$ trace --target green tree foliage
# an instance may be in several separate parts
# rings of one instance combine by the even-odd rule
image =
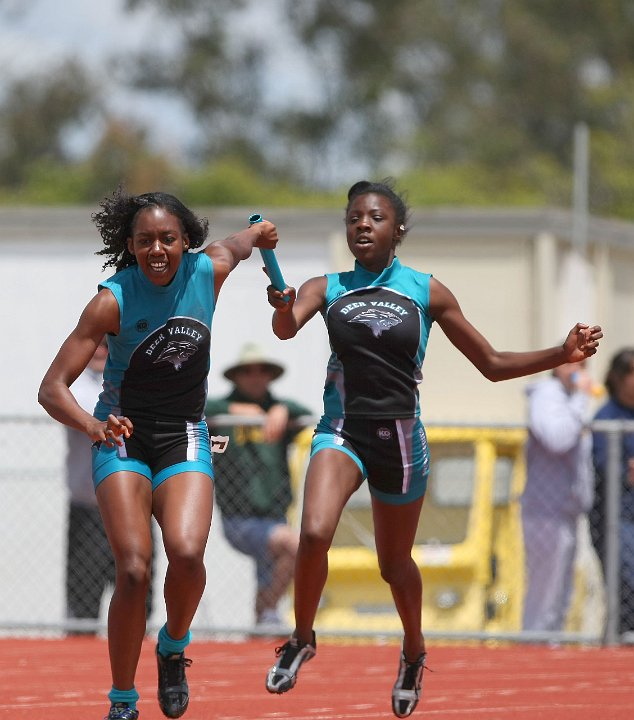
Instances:
[[[467,176],[477,174],[484,182],[474,184],[474,194],[480,194],[493,173],[502,192],[515,196],[523,185],[526,198],[541,195],[544,201],[560,202],[570,187],[564,180],[571,166],[573,127],[584,120],[592,130],[599,193],[593,197],[595,210],[623,212],[624,193],[613,187],[606,171],[607,155],[629,154],[634,97],[629,87],[634,65],[634,4],[626,0],[365,0],[342,2],[335,0],[287,1],[287,9],[299,34],[315,52],[327,53],[339,70],[331,73],[328,95],[342,100],[333,104],[333,124],[350,112],[358,116],[355,150],[374,157],[374,171],[398,160],[409,172],[418,167],[422,177],[433,168],[442,168],[445,177],[465,167]],[[309,137],[310,123],[303,124]]]
[[[174,190],[177,172],[164,156],[152,152],[148,149],[145,131],[113,118],[106,118],[105,129],[89,156],[80,162],[65,164],[56,163],[44,158],[31,164],[18,197],[42,204],[69,203],[95,203],[121,184],[131,192],[140,193],[152,190],[159,186],[166,191]]]
[[[228,156],[196,169],[183,170],[176,179],[177,192],[190,204],[200,206],[210,205],[221,206],[245,206],[251,209],[294,206],[311,207],[328,207],[341,208],[343,191],[332,192],[309,190],[284,180],[272,181],[254,172],[251,166],[236,156]]]
[[[261,170],[324,184],[324,173],[330,172],[335,182],[354,179],[361,166],[370,175],[393,174],[425,182],[432,199],[444,188],[446,202],[486,197],[489,202],[570,202],[573,128],[578,121],[587,122],[593,138],[594,211],[634,214],[627,199],[629,150],[634,97],[630,91],[634,62],[634,4],[629,0],[351,0],[272,0],[268,6],[282,6],[313,67],[307,78],[317,102],[267,109],[261,90],[261,60],[275,50],[255,28],[244,46],[232,46],[227,30],[247,3],[197,0],[129,0],[129,6],[152,5],[172,18],[182,35],[182,51],[161,66],[149,52],[140,60],[137,80],[144,88],[159,87],[182,94],[206,128],[207,142],[200,155],[209,161],[226,153],[227,142],[241,148],[237,155]],[[609,169],[615,162],[622,170],[613,178]],[[429,187],[432,176],[439,184]]]
[[[10,83],[0,108],[0,176],[2,184],[10,188],[16,188],[24,182],[34,166],[45,163],[63,165],[70,162],[64,136],[97,108],[97,96],[86,75],[78,63],[70,61],[63,64],[58,70],[31,77],[17,79]]]
[[[573,130],[578,121],[588,124],[591,140],[591,208],[594,213],[634,218],[634,1],[626,0],[213,0],[126,0],[130,13],[146,5],[168,19],[173,50],[166,54],[147,44],[129,57],[120,57],[119,74],[142,91],[170,94],[184,100],[199,122],[201,141],[181,167],[152,149],[143,130],[99,109],[99,87],[90,85],[75,63],[45,77],[14,81],[0,100],[0,183],[7,191],[49,197],[43,178],[58,168],[55,184],[59,196],[69,197],[78,192],[91,199],[120,181],[139,188],[156,183],[182,188],[197,202],[251,203],[261,192],[283,198],[314,192],[322,200],[360,176],[395,176],[418,204],[570,204]],[[301,55],[306,97],[272,102],[266,89],[294,75],[296,67],[285,68],[281,79],[267,76],[267,60],[281,52],[280,36],[255,24],[245,29],[245,18],[254,18],[253,9],[281,12],[291,34],[287,42]],[[104,132],[81,163],[71,162],[64,140],[70,130],[96,111]]]
[[[78,62],[68,61],[55,70],[14,80],[9,85],[0,108],[0,184],[3,202],[65,203],[94,202],[122,183],[132,191],[142,192],[157,186],[168,187],[175,172],[166,156],[150,151],[146,130],[107,115],[100,101],[99,90]],[[87,157],[77,158],[71,153],[67,139],[69,132],[81,129],[86,120],[92,120],[101,131]]]
[[[159,186],[167,191],[173,189],[175,171],[167,156],[150,151],[145,130],[114,118],[109,118],[104,132],[90,156],[84,164],[88,175],[91,180],[86,189],[90,200],[98,199],[111,191],[121,183],[131,192],[136,193],[148,192]]]
[[[127,7],[132,11],[143,5],[153,5],[173,22],[174,33],[180,36],[180,46],[172,55],[159,57],[153,48],[142,48],[126,65],[128,75],[135,86],[144,90],[158,90],[177,94],[184,99],[197,117],[204,140],[201,147],[196,148],[195,156],[199,161],[226,155],[228,145],[240,146],[245,158],[257,153],[257,130],[263,123],[254,122],[261,97],[261,63],[264,45],[255,30],[248,43],[237,44],[229,30],[237,21],[247,0],[215,0],[209,3],[198,0],[128,0]]]

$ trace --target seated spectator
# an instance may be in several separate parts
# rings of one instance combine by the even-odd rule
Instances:
[[[287,453],[289,445],[301,427],[290,422],[300,416],[310,414],[310,410],[296,402],[274,396],[269,389],[270,384],[283,374],[284,368],[276,362],[267,358],[255,345],[245,345],[237,362],[225,370],[224,375],[235,386],[226,397],[208,400],[205,411],[213,433],[219,432],[230,437],[225,453],[214,455],[216,498],[222,514],[223,529],[228,542],[237,550],[254,558],[257,582],[255,605],[255,623],[260,626],[278,626],[282,624],[277,605],[292,581],[298,542],[298,531],[289,525],[286,516],[292,497]],[[262,418],[261,424],[240,424],[219,427],[212,423],[214,416],[224,414]]]

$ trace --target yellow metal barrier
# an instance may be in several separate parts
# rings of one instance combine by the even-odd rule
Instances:
[[[425,630],[435,631],[512,631],[521,629],[522,601],[524,593],[524,560],[519,500],[525,481],[524,447],[525,430],[515,428],[458,427],[429,427],[427,431],[432,463],[428,489],[412,554],[422,573],[424,585],[423,616]],[[375,551],[369,492],[366,484],[348,501],[329,554],[329,575],[316,623],[322,631],[394,631],[401,629],[388,586],[380,577]],[[299,438],[292,462],[292,473],[300,496],[311,434],[306,430]]]

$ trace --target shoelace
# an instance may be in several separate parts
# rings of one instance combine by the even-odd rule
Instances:
[[[421,667],[419,663],[406,663],[406,667],[405,671],[402,685],[403,689],[413,689],[416,683],[418,673]]]
[[[192,660],[188,658],[182,657],[174,658],[168,657],[163,659],[161,666],[164,679],[164,684],[168,686],[173,686],[182,684],[184,677],[184,670],[192,665]]]
[[[290,646],[290,641],[288,641],[281,646],[276,647],[274,652],[275,652],[276,657],[278,657],[283,654],[288,646]]]
[[[275,648],[276,659],[282,658],[278,663],[278,667],[287,668],[291,665],[299,653],[307,644],[301,644],[295,639],[291,639],[279,647]]]
[[[292,662],[299,652],[304,648],[312,644],[310,643],[304,643],[300,644],[299,640],[295,637],[292,637],[282,645],[276,648],[275,651],[276,659],[283,655],[289,650],[292,654],[288,659],[289,662]],[[313,633],[312,647],[316,647],[315,634]]]
[[[404,689],[413,689],[416,683],[418,671],[421,667],[430,672],[434,671],[425,664],[425,659],[424,659],[411,663],[405,660],[406,667],[402,687]]]

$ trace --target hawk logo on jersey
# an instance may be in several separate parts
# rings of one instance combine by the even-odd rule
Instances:
[[[167,345],[161,352],[159,356],[153,363],[168,362],[172,363],[176,371],[180,370],[183,364],[186,360],[197,352],[198,348],[196,345],[188,341],[169,341]]]
[[[384,330],[388,330],[394,326],[399,324],[403,321],[394,313],[383,309],[375,308],[369,308],[347,321],[365,324],[370,328],[375,337],[379,338]]]

